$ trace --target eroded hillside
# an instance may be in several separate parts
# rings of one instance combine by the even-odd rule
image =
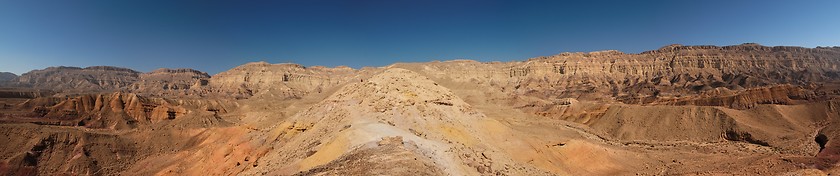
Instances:
[[[481,62],[466,60],[418,63],[398,63],[384,67],[348,68],[306,67],[295,64],[248,63],[212,76],[194,69],[161,69],[146,73],[115,67],[52,67],[0,79],[0,140],[0,173],[15,175],[46,175],[69,174],[93,175],[401,175],[695,175],[840,174],[840,112],[837,98],[840,93],[840,48],[766,47],[754,43],[732,46],[691,46],[673,45],[637,54],[606,51],[583,53],[568,53],[513,62]]]

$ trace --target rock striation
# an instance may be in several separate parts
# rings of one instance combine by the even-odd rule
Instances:
[[[139,80],[128,86],[127,89],[133,92],[158,95],[166,95],[173,94],[178,95],[199,94],[204,93],[204,89],[209,83],[210,75],[204,72],[192,69],[172,69],[162,68],[146,73],[139,74]]]
[[[233,106],[220,101],[206,100],[173,100],[162,98],[150,98],[131,93],[116,92],[103,94],[87,94],[69,98],[41,97],[32,99],[17,105],[16,109],[26,109],[28,113],[18,114],[9,114],[15,116],[45,119],[42,124],[69,126],[81,126],[89,128],[122,129],[129,129],[158,122],[178,119],[186,117],[192,113],[209,113],[213,114],[224,113]]]
[[[298,98],[310,92],[318,92],[330,87],[347,82],[349,77],[353,77],[355,72],[352,68],[346,67],[329,68],[323,67],[307,67],[297,64],[270,64],[266,62],[253,62],[236,67],[228,71],[217,74],[210,79],[209,84],[212,91],[227,94],[232,94],[242,97],[249,97],[258,94],[272,92],[278,94],[278,96],[288,98]]]
[[[673,45],[637,54],[628,54],[615,51],[607,51],[584,53],[564,53],[552,56],[534,58],[521,62],[438,62],[426,63],[421,66],[404,65],[408,67],[415,67],[417,71],[431,75],[436,78],[453,80],[459,82],[475,82],[507,92],[543,98],[573,98],[584,100],[646,104],[662,99],[670,99],[688,96],[696,96],[716,91],[735,91],[784,84],[811,89],[819,86],[814,84],[834,81],[840,74],[840,49],[834,48],[770,47],[754,44],[743,44],[732,46],[691,46]]]
[[[584,53],[563,53],[552,56],[534,58],[520,62],[496,62],[484,63],[467,60],[423,63],[423,67],[414,71],[440,78],[463,82],[481,82],[503,91],[543,98],[553,97],[638,104],[644,104],[701,95],[717,91],[738,91],[782,84],[811,88],[818,87],[814,83],[830,82],[840,75],[840,49],[833,47],[806,48],[781,46],[771,47],[748,43],[734,46],[693,46],[671,45],[637,54],[628,54],[613,50]],[[371,68],[356,70],[346,67],[329,68],[323,67],[306,67],[296,64],[272,64],[255,61],[212,76],[193,69],[161,69],[146,73],[115,67],[53,67],[27,73],[16,79],[18,84],[38,88],[97,91],[110,90],[123,90],[141,94],[158,95],[223,95],[245,98],[264,93],[287,98],[298,98],[311,92],[317,92],[359,79],[359,75],[367,75],[382,68]],[[394,64],[398,66],[410,64]]]
[[[14,81],[17,85],[41,89],[48,89],[70,91],[112,91],[131,84],[137,81],[139,76],[140,72],[125,68],[106,66],[94,66],[85,68],[73,67],[51,67],[40,70],[35,70],[23,74]]]
[[[74,94],[95,93],[117,91],[126,91],[140,94],[160,96],[165,95],[195,95],[204,94],[209,91],[205,90],[211,75],[207,73],[192,69],[173,69],[161,68],[148,73],[144,73],[125,68],[105,66],[95,66],[86,68],[72,67],[51,67],[41,70],[35,70],[12,79],[6,83],[6,87],[28,88],[49,90],[65,94]]]

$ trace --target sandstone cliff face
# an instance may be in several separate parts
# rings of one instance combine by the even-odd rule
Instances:
[[[175,100],[160,98],[150,98],[131,93],[124,93],[119,92],[104,94],[87,94],[69,98],[44,97],[33,99],[18,105],[17,109],[30,109],[30,114],[14,114],[14,116],[26,116],[34,118],[41,118],[53,120],[45,124],[71,126],[82,126],[90,128],[128,129],[164,121],[173,120],[185,117],[191,113],[198,112],[208,113],[212,115],[216,113],[224,113],[235,106],[223,101],[211,100],[191,100],[187,99]]]
[[[720,47],[710,46],[670,46],[657,50],[632,55],[616,53],[603,55],[585,54],[560,55],[546,58],[532,59],[528,62],[531,66],[526,68],[531,72],[543,72],[530,77],[546,77],[548,81],[535,81],[539,84],[550,84],[559,81],[559,86],[566,89],[566,94],[583,93],[590,91],[611,95],[620,101],[629,98],[647,96],[674,96],[682,94],[695,94],[717,88],[725,88],[734,90],[785,83],[800,85],[830,80],[837,77],[840,60],[840,51],[831,49],[809,49],[797,47],[768,47],[752,44]],[[540,86],[529,82],[521,86],[526,88]],[[511,75],[527,77],[527,75]],[[576,89],[571,87],[585,87]]]
[[[205,88],[208,84],[210,77],[207,73],[192,69],[172,69],[162,68],[147,73],[143,73],[125,68],[102,66],[95,66],[86,68],[70,67],[52,67],[41,70],[35,70],[24,74],[10,81],[6,84],[0,84],[0,86],[10,87],[29,88],[49,90],[67,94],[104,92],[117,91],[125,91],[147,95],[199,95],[208,92]]]
[[[700,95],[710,91],[740,91],[746,89],[782,84],[813,87],[812,83],[826,82],[840,76],[840,48],[767,47],[755,44],[744,44],[732,46],[692,46],[672,45],[638,54],[628,54],[613,50],[584,53],[564,53],[553,56],[533,58],[523,62],[496,62],[484,63],[466,60],[424,63],[416,71],[438,78],[464,82],[478,82],[506,92],[543,98],[555,97],[642,104],[683,97]],[[209,94],[228,95],[244,98],[258,94],[271,92],[277,96],[293,98],[342,84],[381,68],[369,68],[365,71],[348,68],[305,67],[295,64],[271,64],[263,62],[247,63],[212,77],[202,72],[190,69],[160,69],[146,74],[127,69],[112,67],[90,67],[86,68],[64,67],[53,67],[24,74],[15,82],[33,87],[66,90],[124,90],[136,93],[154,95],[205,95]],[[394,68],[412,64],[394,64]]]
[[[415,70],[432,75],[437,78],[463,82],[477,82],[507,92],[544,98],[575,98],[583,100],[612,101],[628,103],[649,103],[661,98],[672,98],[697,95],[722,89],[736,91],[780,84],[787,84],[813,87],[812,83],[832,81],[840,76],[840,48],[769,47],[751,44],[732,46],[688,46],[674,45],[638,54],[627,54],[616,51],[606,51],[586,53],[564,53],[553,56],[533,58],[523,62],[495,62],[485,63],[465,61],[457,61],[424,63]],[[410,64],[395,64],[397,66]]]
[[[46,89],[70,91],[97,91],[116,90],[120,88],[131,84],[137,81],[140,72],[125,68],[104,66],[94,66],[85,68],[71,67],[51,67],[41,70],[35,70],[24,74],[17,78],[16,83],[23,86],[27,86],[39,89]]]
[[[737,109],[748,109],[760,104],[780,104],[785,105],[798,104],[797,100],[803,101],[808,100],[817,99],[818,97],[813,91],[789,85],[778,85],[776,86],[771,86],[747,89],[733,93],[728,91],[708,91],[698,96],[679,98],[668,100],[660,100],[650,104],[681,105],[719,106]]]
[[[4,126],[10,130],[0,131],[2,135],[7,137],[5,142],[16,143],[18,145],[6,145],[0,146],[0,156],[8,159],[0,163],[0,173],[11,175],[93,175],[113,173],[126,169],[126,166],[134,161],[137,154],[136,144],[116,135],[89,133],[78,131],[65,131],[24,124],[25,125]],[[24,152],[11,152],[13,151],[26,151]]]
[[[197,94],[202,93],[202,88],[208,85],[210,77],[207,73],[192,69],[170,69],[162,68],[146,73],[139,74],[139,81],[136,82],[130,85],[127,89],[133,92],[148,94],[159,95],[171,94],[178,95]]]
[[[210,79],[209,84],[212,91],[233,94],[243,97],[248,97],[256,94],[269,92],[271,91],[280,94],[280,96],[291,98],[299,97],[309,92],[317,92],[322,90],[342,83],[348,81],[348,78],[354,76],[355,70],[348,67],[329,68],[321,67],[311,67],[307,68],[297,64],[271,64],[264,62],[257,62],[253,63],[249,63],[215,75]]]
[[[28,98],[28,99],[47,96],[54,94],[54,92],[46,90],[31,90],[15,88],[0,88],[0,98]]]

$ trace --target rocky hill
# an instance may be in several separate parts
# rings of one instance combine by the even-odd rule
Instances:
[[[238,95],[242,97],[249,97],[256,94],[271,92],[275,92],[280,96],[287,98],[294,98],[302,96],[310,92],[318,92],[329,87],[335,86],[341,83],[346,82],[348,78],[355,76],[356,70],[348,67],[327,68],[325,67],[307,67],[297,64],[271,64],[264,62],[254,62],[245,64],[224,72],[214,75],[209,82],[210,86],[213,91]]]
[[[117,89],[131,84],[137,81],[140,72],[125,68],[105,66],[96,66],[92,67],[81,68],[77,67],[51,67],[40,70],[34,70],[23,74],[15,80],[16,84],[23,86],[39,89],[47,89],[71,91],[108,91]]]
[[[700,94],[710,91],[740,91],[745,89],[780,84],[793,84],[799,86],[818,86],[817,83],[834,81],[838,76],[838,69],[840,49],[833,48],[769,47],[751,44],[724,47],[708,46],[688,46],[674,45],[638,54],[626,54],[616,51],[606,51],[586,53],[564,53],[553,56],[534,58],[524,62],[490,63],[468,62],[447,62],[427,64],[423,69],[437,76],[465,82],[473,80],[486,83],[506,91],[523,93],[535,96],[555,96],[606,101],[618,101],[628,103],[644,103],[661,99],[669,99]]]
[[[146,73],[139,72],[131,69],[125,68],[105,66],[95,66],[86,68],[72,67],[51,67],[40,70],[35,70],[25,73],[19,77],[9,80],[8,87],[29,88],[56,91],[54,92],[75,94],[82,93],[93,93],[117,91],[126,91],[152,95],[175,95],[198,94],[202,93],[201,88],[207,85],[210,77],[207,73],[192,69],[172,69],[162,68]]]
[[[139,74],[139,80],[124,88],[134,92],[157,95],[174,94],[178,95],[197,94],[203,93],[202,92],[203,87],[208,85],[210,77],[207,73],[192,69],[170,69],[162,68],[146,73]]]
[[[0,83],[4,83],[5,82],[10,81],[18,77],[16,74],[8,72],[0,72]]]

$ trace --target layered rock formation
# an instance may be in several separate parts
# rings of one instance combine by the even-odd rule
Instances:
[[[0,156],[4,157],[4,162],[0,162],[0,173],[11,175],[92,175],[115,173],[126,168],[126,166],[136,160],[137,150],[134,143],[119,136],[115,135],[88,133],[82,131],[53,129],[32,125],[5,126],[2,127],[9,130],[0,131],[6,144],[0,146]]]
[[[10,87],[27,88],[49,90],[71,94],[107,92],[116,91],[128,91],[142,94],[157,95],[177,95],[200,94],[207,92],[202,88],[208,84],[210,77],[207,73],[191,69],[170,69],[162,68],[147,73],[143,73],[126,68],[103,66],[85,67],[84,68],[74,67],[52,67],[41,70],[36,70],[29,72],[10,80],[6,85]]]
[[[39,124],[44,124],[68,126],[81,126],[89,128],[128,129],[163,121],[179,119],[193,113],[202,113],[209,114],[224,113],[235,105],[216,100],[191,100],[187,99],[175,100],[160,98],[149,98],[130,93],[118,93],[82,95],[70,98],[40,97],[19,104],[15,109],[26,110],[25,113],[6,114],[6,116],[39,118]]]
[[[33,90],[29,89],[13,88],[0,88],[0,98],[33,98],[49,96],[53,94],[54,94],[54,92],[46,90]]]
[[[329,68],[323,67],[306,67],[296,64],[271,64],[264,62],[255,62],[246,64],[234,68],[228,71],[217,74],[212,77],[209,84],[213,91],[231,94],[235,94],[241,97],[249,97],[256,94],[270,92],[274,92],[285,98],[294,98],[302,96],[310,92],[319,92],[327,88],[346,82],[349,78],[354,76],[355,72],[352,68],[346,67]]]
[[[661,99],[651,104],[684,105],[721,106],[736,109],[748,109],[760,104],[782,104],[786,105],[793,104],[798,104],[804,101],[818,99],[817,94],[812,90],[805,89],[785,84],[785,85],[759,87],[757,88],[744,89],[740,91],[730,91],[727,89],[718,89],[714,91],[707,91],[697,96],[685,97],[670,99]]]
[[[778,84],[791,84],[801,86],[807,86],[814,83],[830,81],[838,76],[838,69],[840,50],[833,48],[770,47],[751,44],[724,47],[708,46],[688,46],[674,45],[638,54],[626,54],[615,51],[609,51],[585,53],[565,53],[553,56],[534,58],[524,62],[494,63],[463,62],[457,63],[440,63],[430,64],[426,69],[438,75],[461,81],[469,81],[473,79],[490,82],[508,91],[524,91],[533,96],[556,96],[606,101],[614,100],[629,103],[646,102],[639,100],[647,97],[664,98],[698,94],[717,89],[739,90]]]
[[[198,94],[203,93],[204,86],[207,86],[209,81],[210,77],[207,73],[192,69],[170,69],[162,68],[146,73],[139,74],[139,81],[132,83],[127,89],[138,93],[162,95],[163,94],[173,94],[177,95]]]
[[[604,51],[585,53],[564,53],[553,56],[533,58],[523,62],[483,63],[468,60],[426,63],[420,72],[427,72],[433,76],[458,81],[473,81],[484,82],[503,90],[545,98],[549,96],[604,101],[614,101],[638,104],[705,94],[710,91],[725,92],[782,84],[812,88],[819,86],[814,84],[832,81],[838,74],[838,48],[767,47],[754,44],[743,44],[732,46],[692,46],[672,45],[638,54],[627,54],[616,51]],[[161,69],[146,73],[115,67],[53,67],[24,74],[15,83],[41,89],[101,91],[106,90],[124,90],[142,94],[169,95],[205,95],[212,92],[228,95],[232,94],[244,98],[260,93],[272,91],[279,96],[298,97],[310,92],[315,92],[344,83],[370,72],[343,67],[334,68],[318,67],[307,68],[296,64],[269,64],[262,61],[243,65],[211,77],[206,73],[190,69]]]
[[[16,83],[22,86],[26,86],[41,89],[48,89],[70,91],[112,91],[131,84],[137,81],[140,72],[125,68],[105,66],[94,66],[85,68],[73,67],[51,67],[41,70],[35,70],[24,74],[17,78]]]
[[[466,60],[419,63],[398,63],[384,67],[355,69],[344,67],[331,68],[290,64],[249,63],[212,76],[193,69],[161,69],[146,73],[114,67],[54,67],[30,72],[12,80],[14,87],[0,88],[0,164],[0,174],[181,175],[377,175],[381,174],[474,175],[709,175],[840,174],[840,112],[838,108],[840,47],[770,47],[747,43],[733,46],[692,46],[672,45],[637,54],[630,54],[612,50],[584,53],[567,53],[512,62],[481,62]]]

